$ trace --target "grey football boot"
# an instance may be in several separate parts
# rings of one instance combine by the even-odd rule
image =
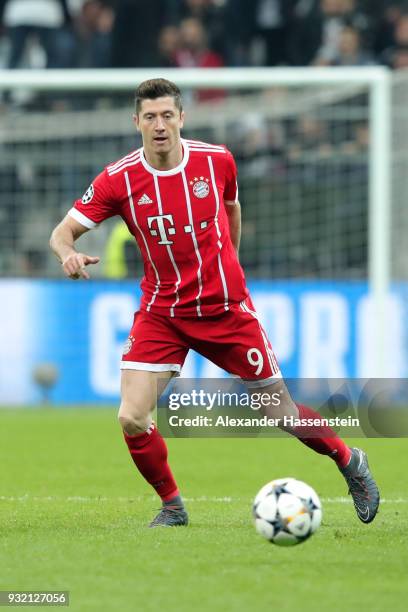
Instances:
[[[357,514],[360,520],[365,523],[370,523],[375,517],[378,510],[380,499],[379,489],[370,471],[366,453],[358,448],[351,448],[352,455],[349,464],[344,468],[339,468],[347,483],[349,491],[352,497]]]
[[[160,511],[150,524],[149,528],[160,527],[188,526],[188,515],[184,508],[179,506],[163,505]]]

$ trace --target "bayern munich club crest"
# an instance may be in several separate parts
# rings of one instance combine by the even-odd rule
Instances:
[[[134,338],[133,336],[129,336],[126,341],[123,348],[123,355],[127,355],[131,350],[134,342]]]
[[[84,194],[81,201],[82,201],[83,204],[88,204],[92,199],[94,195],[94,188],[92,183]]]
[[[196,177],[190,181],[190,185],[192,185],[193,189],[193,193],[197,198],[202,199],[208,196],[210,191],[209,183],[209,179],[202,176],[200,178]]]

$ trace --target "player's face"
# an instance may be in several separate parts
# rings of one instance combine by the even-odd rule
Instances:
[[[174,98],[170,96],[155,99],[142,101],[141,108],[138,114],[133,117],[137,128],[142,133],[143,145],[146,153],[156,155],[166,155],[180,146],[180,131],[183,126],[184,114],[176,107]]]

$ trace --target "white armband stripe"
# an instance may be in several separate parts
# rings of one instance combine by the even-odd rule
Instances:
[[[93,229],[97,227],[99,225],[87,217],[82,213],[75,208],[74,207],[69,210],[68,215],[70,216],[80,223],[80,224],[89,229]]]

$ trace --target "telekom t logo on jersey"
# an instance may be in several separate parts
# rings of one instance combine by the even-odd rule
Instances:
[[[175,241],[169,240],[169,236],[176,235],[176,230],[172,214],[147,217],[148,225],[151,235],[155,237],[160,235],[159,245],[172,245]],[[199,226],[200,230],[206,230],[210,225],[210,219],[200,221]],[[192,225],[185,225],[183,228],[185,233],[190,234],[194,233],[194,229]]]
[[[150,230],[151,236],[156,236],[159,234],[161,240],[157,244],[164,245],[170,245],[174,242],[170,240],[168,236],[176,234],[176,230],[174,226],[173,217],[170,213],[167,215],[151,216],[147,218],[148,222],[148,226]]]

